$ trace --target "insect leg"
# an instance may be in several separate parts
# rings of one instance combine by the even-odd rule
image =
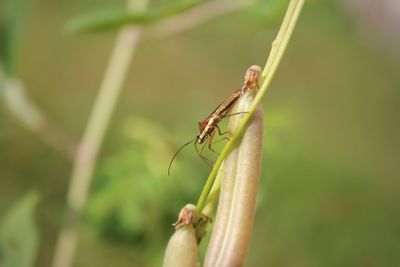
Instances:
[[[215,133],[215,130],[210,136],[208,140],[207,141],[208,146],[209,150],[210,150],[216,154],[219,155],[220,153],[216,151],[212,148],[212,144],[219,142],[219,141],[213,143],[212,141]]]
[[[224,135],[229,131],[221,132],[221,131],[220,127],[217,125],[215,125],[216,129],[217,127],[218,133],[220,136]]]
[[[225,140],[229,141],[230,140],[229,138],[225,136],[225,137],[222,138],[214,142],[210,143],[209,144],[209,149],[218,155],[220,154],[220,153],[214,150],[211,146],[215,144]]]
[[[223,116],[223,119],[236,115],[245,114],[249,113],[247,112],[234,112],[236,113],[227,114]]]
[[[225,137],[222,138],[212,143],[212,145],[220,142],[225,140],[229,141],[230,139],[230,138],[225,136]]]
[[[222,116],[221,119],[223,119],[236,115],[245,114],[249,112],[235,112],[237,113],[233,113]],[[215,126],[218,130],[219,135],[223,135],[227,133],[229,131],[222,132],[218,125],[215,125]]]
[[[205,162],[211,166],[215,165],[214,164],[214,162],[205,157],[202,153],[206,144],[208,143],[206,141],[202,146],[200,150],[199,150],[197,146],[197,142],[194,142],[194,145],[196,150],[198,154]]]
[[[230,139],[229,137],[225,136],[222,138],[214,142],[212,142],[212,140],[214,136],[213,134],[212,137],[209,139],[208,144],[209,149],[218,155],[220,154],[219,152],[215,151],[212,147],[212,145],[218,143],[222,141],[227,140],[229,141]],[[221,132],[220,135],[222,135]]]

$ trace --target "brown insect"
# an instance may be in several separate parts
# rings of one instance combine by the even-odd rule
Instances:
[[[261,69],[259,66],[253,65],[246,72],[244,84],[241,89],[235,91],[232,95],[225,99],[222,103],[218,105],[216,109],[212,112],[205,118],[199,122],[199,132],[196,137],[183,145],[177,150],[170,162],[168,169],[168,176],[170,173],[171,165],[176,157],[183,148],[193,142],[196,150],[200,157],[206,162],[212,166],[214,162],[205,157],[202,153],[207,144],[210,150],[215,153],[218,154],[212,147],[212,145],[220,141],[225,140],[229,140],[229,138],[225,136],[225,137],[213,143],[213,139],[216,132],[221,136],[227,133],[222,131],[218,125],[220,121],[227,117],[244,113],[242,112],[234,113],[230,113],[230,112],[237,101],[244,93],[259,89],[258,88],[258,83],[261,73]],[[200,150],[198,149],[197,144],[203,144]]]

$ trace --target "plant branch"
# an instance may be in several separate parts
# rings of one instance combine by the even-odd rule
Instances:
[[[120,31],[103,80],[100,87],[99,92],[78,149],[72,172],[69,186],[67,194],[67,222],[61,229],[56,246],[53,267],[68,267],[72,266],[77,244],[79,222],[87,199],[95,165],[107,129],[125,79],[130,63],[135,51],[140,38],[141,29],[137,27],[126,27]],[[128,3],[128,9],[136,9],[143,8],[147,4],[146,0],[136,3],[139,1],[130,0]]]
[[[76,149],[76,143],[72,138],[55,126],[51,124],[44,114],[33,103],[26,95],[25,88],[21,81],[15,78],[6,77],[2,72],[0,68],[0,99],[4,102],[5,106],[13,117],[24,127],[38,136],[43,142],[61,153],[72,161],[74,157]]]
[[[282,58],[290,39],[304,3],[304,0],[291,0],[290,2],[276,39],[273,41],[271,50],[263,71],[260,89],[255,98],[247,114],[243,118],[234,134],[225,146],[217,160],[208,178],[197,203],[197,210],[201,213],[206,204],[207,198],[216,176],[223,161],[234,147],[241,137],[244,131],[257,107],[266,93]]]
[[[194,27],[211,20],[228,14],[236,12],[250,5],[252,1],[248,1],[216,0],[208,1],[187,11],[183,13],[163,20],[158,23],[153,24],[146,27],[146,31],[145,38],[163,38],[174,35],[187,30]]]

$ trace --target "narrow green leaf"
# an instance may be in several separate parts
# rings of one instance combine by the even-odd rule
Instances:
[[[0,266],[5,267],[29,267],[34,266],[34,264],[37,252],[38,242],[38,231],[34,221],[34,209],[38,201],[38,196],[35,192],[30,192],[12,206],[1,220],[0,225]]]
[[[74,18],[67,22],[66,27],[67,32],[91,32],[112,30],[121,26],[129,23],[142,24],[150,22],[154,20],[153,16],[150,14],[134,14],[129,12],[125,9],[121,8],[116,8],[110,9],[100,10]]]
[[[176,2],[159,8],[151,10],[145,13],[137,13],[131,12],[123,8],[109,8],[104,10],[100,10],[71,19],[66,25],[66,29],[71,32],[95,32],[111,30],[130,24],[146,24],[154,22],[164,18],[178,14],[192,8],[202,2],[204,0],[184,0],[182,1]]]
[[[259,23],[263,24],[267,24],[267,25],[276,21],[283,15],[285,11],[288,4],[289,0],[256,0],[253,5],[249,8],[248,13],[248,14],[251,18],[255,18]]]
[[[21,46],[22,33],[23,27],[23,22],[27,12],[29,8],[29,0],[9,0],[5,5],[5,9],[1,15],[0,22],[0,60],[3,64],[5,73],[9,76],[11,76],[15,74],[19,51]]]

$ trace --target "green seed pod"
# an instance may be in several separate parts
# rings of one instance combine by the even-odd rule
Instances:
[[[241,266],[243,264],[249,243],[252,230],[261,167],[263,136],[263,114],[260,106],[253,115],[249,124],[245,130],[241,141],[232,151],[224,163],[224,172],[222,177],[220,197],[218,207],[214,228],[206,254],[204,266],[207,267]],[[252,94],[247,94],[240,98],[235,108],[231,113],[248,111],[253,99]],[[230,121],[229,126],[229,131],[234,132],[240,121],[240,116],[233,116]]]
[[[164,259],[163,267],[195,267],[199,266],[198,261],[198,248],[196,236],[194,227],[190,224],[183,226],[174,232],[168,243]]]

